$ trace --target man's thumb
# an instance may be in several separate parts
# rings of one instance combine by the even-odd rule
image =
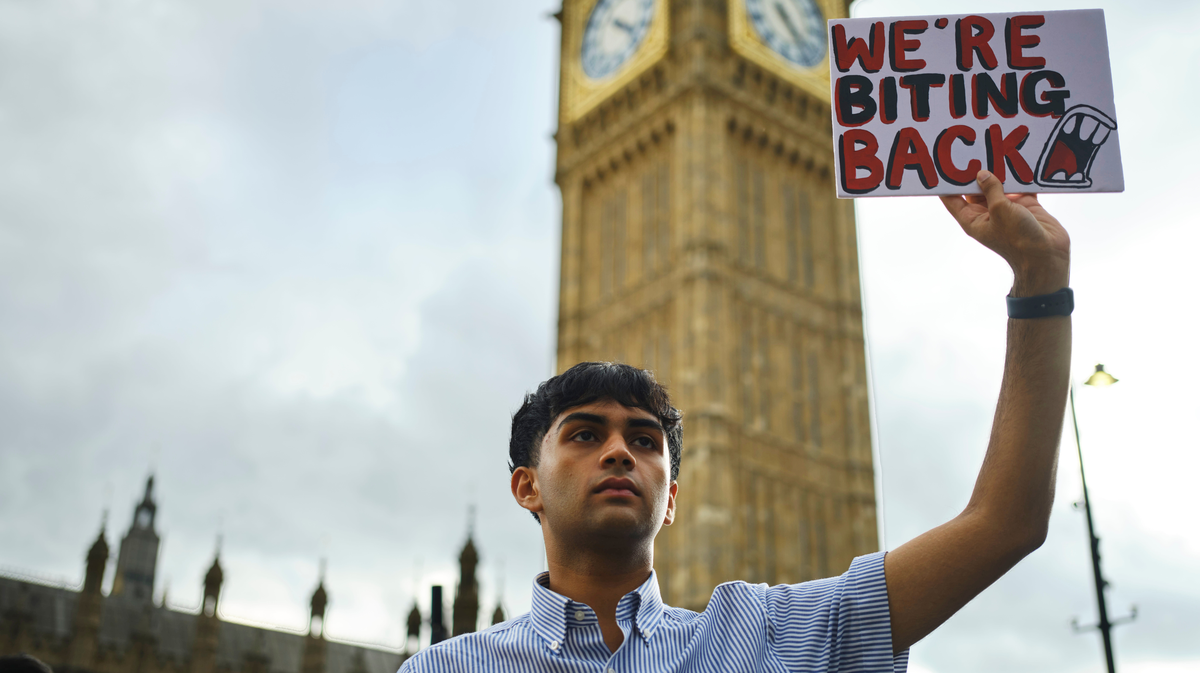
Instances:
[[[987,201],[989,210],[993,208],[998,204],[1006,201],[1004,193],[1003,184],[995,175],[990,172],[982,169],[977,175],[977,181]]]

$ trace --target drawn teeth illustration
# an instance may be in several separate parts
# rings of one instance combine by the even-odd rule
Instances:
[[[1088,117],[1081,121],[1079,129],[1079,137],[1086,140],[1090,140],[1092,135],[1099,124],[1095,119]]]
[[[1111,131],[1116,130],[1116,122],[1107,114],[1089,105],[1077,105],[1067,110],[1059,120],[1047,141],[1038,160],[1035,176],[1037,184],[1048,187],[1086,188],[1091,186],[1090,170],[1100,148],[1108,138]]]

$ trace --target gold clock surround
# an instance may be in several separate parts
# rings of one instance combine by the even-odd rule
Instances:
[[[567,123],[577,120],[609,96],[632,81],[665,56],[669,44],[667,0],[655,0],[652,18],[645,37],[633,55],[613,75],[600,79],[592,79],[583,71],[581,54],[584,31],[592,12],[599,0],[587,0],[563,16],[564,59],[562,65],[562,94],[560,104],[560,121]]]
[[[747,13],[745,0],[728,0],[730,45],[735,52],[784,80],[796,85],[826,103],[830,102],[829,55],[828,43],[825,56],[820,63],[810,68],[802,68],[791,62],[765,44],[754,27]],[[844,18],[837,2],[830,0],[814,0],[823,13],[825,19]],[[826,27],[825,38],[828,42],[828,31]]]

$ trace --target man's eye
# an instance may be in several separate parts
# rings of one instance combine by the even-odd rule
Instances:
[[[575,437],[577,440],[586,442],[595,441],[597,436],[590,430],[585,430],[578,433]]]
[[[637,438],[633,442],[645,448],[652,449],[657,449],[657,444],[652,437],[644,436]]]

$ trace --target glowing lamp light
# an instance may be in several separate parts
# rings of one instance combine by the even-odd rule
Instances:
[[[1094,372],[1084,383],[1086,385],[1098,387],[1108,386],[1116,383],[1118,380],[1110,374],[1105,371],[1103,364],[1097,364]]]

